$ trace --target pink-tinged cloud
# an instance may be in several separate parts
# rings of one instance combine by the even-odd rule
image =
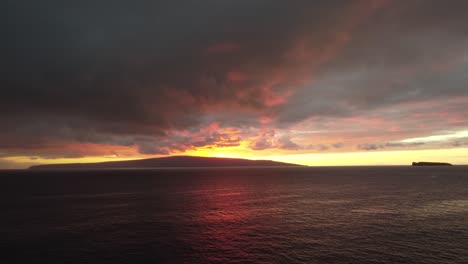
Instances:
[[[456,131],[464,131],[468,129],[468,119],[462,110],[468,103],[468,97],[402,103],[397,107],[391,106],[349,117],[338,118],[334,117],[314,117],[295,126],[292,135],[296,138],[295,142],[302,146],[319,142],[324,142],[329,145],[333,142],[344,142],[347,146],[334,151],[373,150],[433,149],[454,146],[461,146],[465,139],[455,139],[444,142],[401,142],[406,139],[415,138],[419,135],[429,136],[433,134],[439,134],[456,133]]]
[[[226,78],[228,82],[233,83],[240,83],[244,82],[248,80],[248,75],[242,72],[233,70],[234,71],[228,71],[226,75]]]
[[[270,123],[274,120],[272,117],[266,116],[261,116],[258,121],[259,121],[259,123],[264,125]]]

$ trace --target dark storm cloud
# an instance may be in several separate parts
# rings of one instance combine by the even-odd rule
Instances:
[[[386,143],[368,143],[360,144],[356,147],[360,150],[364,150],[368,151],[373,150],[392,149],[398,148],[402,149],[409,148],[415,148],[420,147],[426,145],[426,143],[422,142],[407,143],[393,142],[388,142]]]
[[[214,1],[192,2],[162,1],[82,1],[71,3],[60,1],[8,1],[5,7],[7,23],[2,24],[2,30],[6,35],[2,44],[2,69],[0,109],[5,128],[2,137],[3,141],[19,135],[20,140],[6,141],[20,143],[24,140],[40,141],[49,140],[108,141],[118,144],[109,134],[163,136],[166,130],[192,128],[203,124],[203,115],[222,107],[231,111],[247,111],[256,114],[267,111],[269,94],[258,88],[268,76],[270,66],[281,62],[280,54],[288,48],[291,36],[296,33],[296,26],[305,15],[319,16],[323,12],[333,12],[333,3],[309,5],[301,2],[285,5],[281,2],[261,1]],[[258,70],[259,77],[254,76],[242,84],[246,88],[240,88],[225,79],[229,71],[244,67],[247,63]],[[237,92],[242,89],[242,96]]]
[[[439,99],[468,95],[468,89],[466,85],[468,78],[464,73],[468,68],[468,21],[464,14],[468,7],[467,1],[393,1],[381,12],[353,32],[351,41],[332,62],[325,65],[318,71],[316,80],[298,91],[280,111],[280,119],[284,122],[296,122],[312,115],[323,116],[350,116],[405,102]]]
[[[466,95],[466,72],[468,64],[463,58],[468,41],[465,1],[370,1],[160,1],[40,1],[16,0],[2,3],[3,22],[0,27],[3,37],[1,43],[0,148],[40,155],[40,148],[71,142],[134,146],[143,154],[167,154],[205,145],[232,146],[239,144],[240,138],[219,134],[210,134],[203,137],[181,136],[177,132],[196,133],[212,122],[217,120],[223,126],[249,129],[259,127],[261,117],[272,118],[271,126],[284,127],[312,116],[346,116],[409,100]],[[251,144],[252,149],[280,148],[285,149],[304,149],[285,136],[273,145],[263,138]],[[317,145],[316,149],[329,149]]]

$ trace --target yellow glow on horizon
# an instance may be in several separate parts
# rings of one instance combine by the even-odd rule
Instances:
[[[298,152],[294,150],[271,149],[259,150],[254,150],[250,148],[251,141],[241,141],[239,146],[225,147],[203,147],[187,151],[178,155],[186,155],[208,157],[214,157],[235,158],[256,159],[260,159],[257,157],[264,157],[280,155],[284,155],[297,154]]]
[[[249,152],[250,148],[248,146],[249,143],[246,141],[242,141],[239,146],[225,147],[220,148],[214,147],[203,147],[191,150],[186,151],[183,155],[199,156],[206,157],[214,157],[237,158],[246,158],[251,156]]]
[[[258,151],[247,149],[242,146],[235,147],[212,149],[198,149],[185,154],[197,156],[214,157],[239,158],[244,158],[257,160],[264,159],[298,164],[310,166],[342,166],[365,165],[406,165],[419,161],[447,162],[455,164],[468,164],[468,148],[437,149],[419,150],[379,151],[331,153],[308,153],[294,154],[293,152],[286,154],[278,153],[273,150]]]
[[[408,165],[414,162],[420,161],[439,162],[448,162],[457,165],[468,165],[468,148],[453,148],[453,149],[419,150],[385,151],[354,152],[338,153],[318,153],[308,154],[286,155],[282,155],[263,157],[258,158],[266,158],[277,161],[288,162],[311,166],[343,166],[366,165]]]
[[[186,155],[210,157],[243,158],[257,160],[271,160],[311,166],[342,166],[365,165],[408,165],[412,162],[423,161],[446,162],[461,165],[468,165],[468,148],[463,148],[420,150],[384,151],[354,152],[334,153],[318,153],[294,154],[276,153],[280,150],[271,150],[257,151],[246,148],[245,143],[236,147],[214,148],[201,148],[183,153],[177,155]],[[155,157],[157,156],[141,156],[129,158],[110,156],[94,157],[72,158],[45,159],[43,158],[31,159],[31,157],[21,156],[1,158],[3,160],[12,163],[18,168],[26,168],[32,165],[41,164],[74,163],[85,163],[115,161],[131,160]]]

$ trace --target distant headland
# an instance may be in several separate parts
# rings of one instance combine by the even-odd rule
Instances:
[[[137,160],[104,162],[94,163],[82,163],[37,165],[30,167],[30,169],[109,169],[132,168],[162,168],[175,167],[179,168],[198,167],[264,167],[297,166],[301,166],[301,165],[279,162],[268,160],[252,160],[244,159],[222,158],[187,156],[171,156],[173,157],[154,158]]]
[[[439,162],[412,162],[412,166],[451,166],[453,165],[449,163]]]

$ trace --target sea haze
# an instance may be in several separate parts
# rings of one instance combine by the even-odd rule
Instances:
[[[0,171],[0,203],[2,210],[0,229],[2,235],[0,257],[3,263],[251,263],[468,263],[468,166],[438,167],[409,167],[327,167],[219,168],[120,170],[22,170]]]

